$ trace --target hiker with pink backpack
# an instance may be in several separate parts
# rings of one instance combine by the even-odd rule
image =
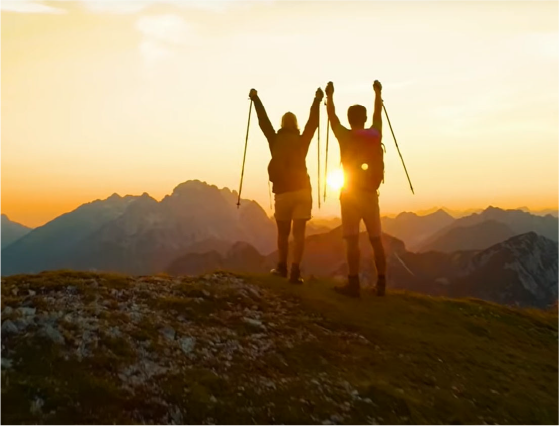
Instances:
[[[343,235],[346,242],[346,250],[348,269],[348,280],[347,285],[333,288],[339,293],[351,297],[360,297],[359,271],[360,267],[359,231],[361,218],[363,219],[374,253],[375,262],[378,275],[376,290],[377,296],[384,296],[386,284],[386,260],[381,238],[381,226],[379,206],[379,187],[384,179],[384,168],[382,136],[382,101],[381,97],[382,85],[376,80],[373,85],[375,93],[375,102],[371,128],[366,128],[367,114],[366,108],[361,105],[352,105],[347,112],[350,130],[343,126],[336,114],[333,98],[334,86],[332,82],[328,83],[325,91],[327,98],[327,111],[332,130],[339,143],[341,160],[345,177],[345,183],[340,195],[341,213]]]

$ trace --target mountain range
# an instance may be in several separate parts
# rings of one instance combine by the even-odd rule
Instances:
[[[222,190],[199,181],[188,181],[177,186],[172,193],[159,202],[145,193],[141,196],[121,196],[114,194],[109,198],[82,205],[72,212],[65,214],[30,232],[19,240],[2,250],[2,275],[54,269],[102,270],[142,274],[163,270],[171,260],[189,251],[190,246],[212,239],[234,244],[238,241],[246,241],[263,253],[272,251],[275,245],[275,226],[260,206],[254,201],[242,200],[240,208],[236,206],[237,194],[226,188]]]
[[[443,232],[437,237],[422,245],[420,251],[424,252],[429,251],[437,251],[449,253],[460,250],[481,250],[508,239],[517,234],[508,226],[504,223],[493,220],[488,220],[469,226],[461,226],[451,227]]]
[[[558,241],[559,237],[558,219],[552,215],[538,216],[519,210],[506,210],[490,206],[486,210],[455,220],[436,232],[416,247],[417,251],[427,251],[439,246],[446,246],[450,240],[455,239],[461,232],[464,239],[469,240],[468,232],[472,231],[478,235],[480,239],[476,248],[485,248],[496,242],[496,236],[506,237],[530,232],[534,232],[554,241]],[[490,242],[485,247],[481,244],[484,238]],[[461,231],[455,231],[459,228],[466,228]],[[489,221],[491,224],[480,225]],[[483,236],[484,232],[491,235]],[[466,249],[466,245],[459,248]],[[506,229],[501,225],[506,225]]]
[[[553,305],[557,300],[558,243],[531,232],[515,236],[483,250],[458,251],[453,253],[432,252],[416,253],[407,251],[403,242],[388,235],[382,235],[387,256],[389,287],[414,291],[432,295],[455,297],[475,297],[508,305],[546,307]],[[245,273],[266,273],[276,263],[276,253],[266,256],[260,255],[258,251],[246,244],[237,244],[224,254],[214,250],[206,253],[191,253],[173,261],[165,271],[173,275],[197,275],[219,270],[228,270]],[[305,277],[327,277],[343,280],[347,274],[341,227],[326,233],[306,237],[306,248],[303,266]],[[367,286],[374,285],[376,274],[372,250],[365,232],[360,234],[362,283]]]
[[[146,276],[163,271],[176,275],[193,275],[219,269],[240,272],[266,273],[277,261],[275,223],[255,201],[243,200],[237,209],[237,193],[198,181],[188,181],[178,185],[171,194],[158,201],[145,193],[140,196],[121,196],[114,194],[106,199],[93,201],[58,217],[45,225],[31,230],[2,217],[2,275],[61,269],[113,271]],[[549,215],[541,217],[519,210],[506,210],[490,207],[484,211],[456,219],[441,209],[426,215],[404,212],[392,218],[383,217],[383,239],[389,262],[389,287],[415,290],[430,294],[469,295],[510,304],[543,306],[553,302],[557,292],[557,218]],[[309,222],[303,266],[306,277],[328,277],[343,279],[347,275],[344,243],[338,218],[318,219]],[[371,248],[365,233],[361,235],[363,283],[373,284],[376,276]],[[475,260],[492,258],[488,264]]]
[[[405,242],[406,246],[412,249],[417,246],[423,241],[437,232],[451,225],[456,220],[444,210],[440,209],[432,213],[420,216],[415,213],[407,212],[402,212],[394,218],[383,217],[381,221],[383,231]]]
[[[3,214],[1,216],[1,248],[3,249],[24,236],[32,230],[32,229],[16,222],[10,220],[7,215]]]

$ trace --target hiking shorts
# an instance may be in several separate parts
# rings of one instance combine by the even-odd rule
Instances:
[[[379,201],[377,192],[361,191],[355,190],[350,192],[342,192],[340,196],[342,227],[344,239],[346,238],[359,235],[361,218],[363,220],[370,238],[376,238],[381,236],[381,226],[379,205]]]
[[[311,188],[304,189],[295,191],[291,191],[279,194],[275,194],[275,219],[278,221],[305,220],[311,220],[312,201]]]

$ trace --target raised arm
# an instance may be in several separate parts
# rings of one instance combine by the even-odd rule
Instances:
[[[308,148],[316,130],[319,125],[319,113],[320,103],[324,96],[322,89],[318,88],[316,92],[314,100],[311,106],[309,118],[305,126],[304,130],[302,134],[302,141]]]
[[[249,98],[253,101],[258,118],[260,128],[263,132],[269,143],[273,143],[272,142],[275,136],[275,131],[268,117],[264,107],[255,89],[251,89],[249,94]]]
[[[373,122],[372,127],[377,129],[382,132],[382,100],[381,95],[382,87],[381,83],[376,79],[373,86],[375,93],[375,98],[373,118]]]
[[[335,112],[335,107],[333,98],[334,88],[333,83],[329,82],[325,90],[327,98],[327,112],[330,123],[331,128],[339,143],[342,143],[344,136],[348,131],[341,123]]]
[[[340,121],[335,112],[335,107],[333,98],[334,90],[333,82],[329,82],[327,85],[325,90],[327,98],[327,113],[332,129],[341,126]]]

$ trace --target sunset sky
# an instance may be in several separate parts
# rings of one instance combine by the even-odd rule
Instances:
[[[159,200],[183,180],[200,179],[221,187],[238,188],[251,88],[257,88],[276,130],[283,112],[294,111],[303,127],[316,89],[333,80],[338,115],[347,126],[346,109],[359,102],[372,113],[374,79],[383,82],[383,97],[416,192],[412,195],[385,120],[386,178],[381,190],[381,210],[386,213],[420,210],[438,206],[461,209],[493,205],[503,207],[558,208],[559,71],[558,2],[477,2],[197,1],[2,1],[1,20],[1,162],[2,213],[23,224],[36,227],[86,202],[116,193],[141,195],[145,191]],[[256,199],[269,212],[267,173],[269,151],[254,114],[249,140],[243,197]],[[333,190],[320,211],[316,203],[317,148],[315,135],[307,160],[315,197],[314,215],[339,215],[337,195]],[[334,135],[330,135],[329,170],[339,167],[339,150]],[[326,142],[326,112],[322,107],[321,152]]]

